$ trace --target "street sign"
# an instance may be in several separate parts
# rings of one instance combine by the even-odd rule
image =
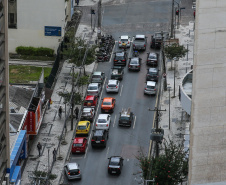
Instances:
[[[185,7],[181,7],[180,9],[183,10],[181,9],[185,9]]]

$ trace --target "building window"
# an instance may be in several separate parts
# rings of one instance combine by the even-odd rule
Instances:
[[[13,24],[14,22],[14,13],[10,13],[9,16],[10,23]]]

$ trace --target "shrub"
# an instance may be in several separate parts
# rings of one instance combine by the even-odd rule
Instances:
[[[49,48],[39,47],[40,48],[28,47],[20,46],[16,48],[16,50],[17,54],[24,55],[39,56],[44,56],[53,57],[54,53],[54,50]]]

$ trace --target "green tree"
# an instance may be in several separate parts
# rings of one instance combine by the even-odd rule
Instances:
[[[171,45],[169,45],[164,47],[164,51],[165,55],[168,59],[172,60],[174,59],[178,61],[181,58],[185,56],[188,51],[183,45],[179,45],[175,43]]]

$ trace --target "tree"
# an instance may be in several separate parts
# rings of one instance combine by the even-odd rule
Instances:
[[[177,145],[171,140],[170,139],[168,143],[166,140],[163,143],[163,151],[159,156],[154,158],[154,157],[150,158],[150,159],[141,152],[140,152],[139,156],[135,157],[139,160],[139,165],[141,168],[143,175],[144,180],[151,179],[155,178],[155,184],[162,185],[174,185],[180,183],[181,183],[187,178],[188,170],[188,160],[187,156],[188,152],[183,150],[183,146]]]
[[[188,51],[183,45],[179,45],[175,43],[171,45],[169,45],[164,47],[164,50],[165,56],[171,60],[176,59],[174,60],[178,60],[177,61],[181,58],[185,56]]]

